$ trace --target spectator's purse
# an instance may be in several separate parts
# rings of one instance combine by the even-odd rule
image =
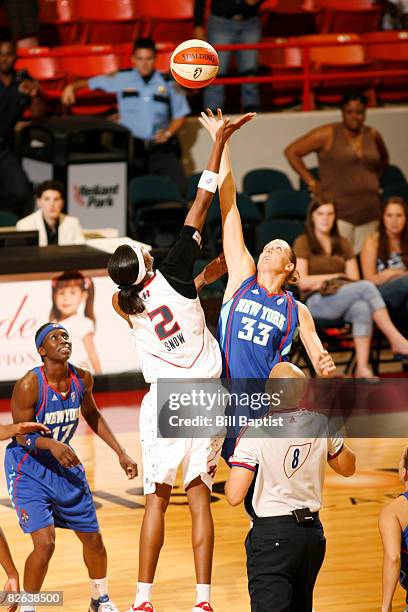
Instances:
[[[323,296],[330,296],[336,294],[340,288],[349,283],[354,281],[344,278],[332,278],[324,281],[319,290],[319,293]]]

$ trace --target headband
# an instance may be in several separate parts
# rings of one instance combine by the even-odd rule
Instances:
[[[138,285],[144,278],[146,274],[146,267],[144,259],[142,250],[139,244],[135,243],[133,243],[130,245],[137,257],[139,266],[139,270],[138,275],[134,283],[134,285]]]
[[[132,286],[140,284],[144,278],[146,274],[146,267],[144,259],[142,250],[139,244],[133,242],[129,245],[132,249],[137,257],[139,269],[137,278],[132,285],[118,285],[119,290],[122,290],[130,288]]]
[[[36,338],[35,341],[36,346],[37,350],[41,347],[47,335],[52,331],[56,329],[60,329],[63,330],[68,333],[65,327],[59,323],[49,323],[43,328]]]

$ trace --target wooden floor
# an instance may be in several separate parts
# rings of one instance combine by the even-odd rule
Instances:
[[[328,545],[326,557],[315,591],[315,612],[371,612],[380,608],[381,548],[377,527],[377,516],[382,505],[401,490],[395,469],[407,439],[353,440],[349,442],[358,455],[358,473],[350,479],[342,479],[332,472],[327,474],[325,494],[325,508],[322,515]],[[110,594],[121,611],[126,610],[133,600],[137,573],[138,537],[143,511],[143,497],[141,493],[141,479],[128,483],[112,452],[82,425],[74,439],[74,445],[85,466],[98,508],[98,514],[108,553]],[[216,612],[243,612],[250,609],[247,593],[243,542],[248,528],[248,520],[242,508],[230,508],[222,492],[227,470],[223,464],[218,471],[212,506],[216,529],[216,543],[213,582],[213,604]],[[195,581],[190,544],[190,518],[183,489],[175,487],[168,512],[165,545],[160,559],[153,599],[158,612],[190,610],[193,602]],[[72,533],[58,530],[56,550],[44,586],[45,590],[63,590],[65,612],[86,612],[89,599],[88,581],[79,543]],[[104,413],[127,450],[140,461],[137,427],[138,411],[128,405],[105,408]],[[18,568],[22,573],[25,558],[30,550],[30,537],[21,533],[13,510],[9,507],[4,477],[0,497],[0,521],[10,543]],[[398,586],[398,596],[395,600],[395,611],[402,610],[404,596]],[[9,414],[1,413],[1,422],[9,422]],[[1,443],[0,453],[4,453],[5,443]]]

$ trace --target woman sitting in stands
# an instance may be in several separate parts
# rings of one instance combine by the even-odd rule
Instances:
[[[386,337],[395,353],[408,357],[408,341],[396,328],[390,318],[384,301],[375,284],[367,280],[359,280],[359,268],[351,246],[347,239],[339,235],[336,222],[336,209],[332,202],[323,203],[315,199],[310,205],[307,216],[305,233],[297,238],[294,245],[294,250],[297,256],[297,269],[300,276],[299,287],[303,294],[303,298],[313,317],[334,320],[341,318],[351,323],[356,353],[356,377],[369,378],[374,376],[369,365],[370,347],[373,328],[373,320]]]
[[[366,238],[361,254],[361,264],[364,278],[376,284],[385,302],[390,309],[408,314],[408,206],[404,199],[398,196],[392,196],[385,201],[380,219],[379,231]]]

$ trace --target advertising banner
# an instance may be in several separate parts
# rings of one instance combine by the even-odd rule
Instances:
[[[88,368],[94,374],[110,374],[128,371],[140,371],[136,350],[127,324],[113,310],[111,300],[115,287],[109,277],[90,277],[80,272],[56,273],[54,279],[19,282],[10,282],[0,283],[0,380],[16,380],[37,365],[42,365],[34,344],[35,331],[47,321],[59,321],[66,327],[70,335],[73,346],[70,362],[76,365]]]
[[[126,219],[127,201],[126,178],[126,162],[111,162],[107,163],[97,163],[72,165],[68,166],[67,181],[67,213],[78,218],[84,228],[97,228],[112,227],[116,228],[121,236],[126,235]]]

